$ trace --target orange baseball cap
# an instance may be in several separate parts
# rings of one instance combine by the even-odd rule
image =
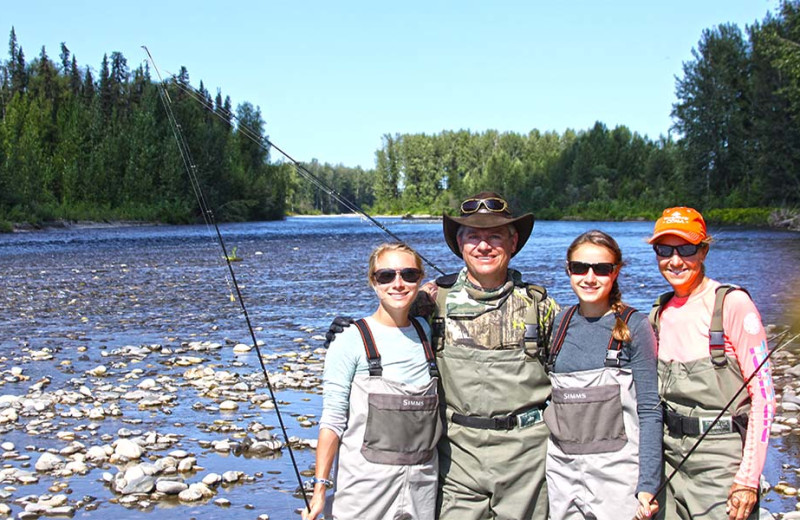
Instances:
[[[702,216],[697,210],[687,207],[672,207],[664,210],[661,217],[656,221],[653,234],[646,242],[653,244],[659,238],[666,235],[676,235],[684,239],[693,244],[698,244],[707,237],[706,224]]]

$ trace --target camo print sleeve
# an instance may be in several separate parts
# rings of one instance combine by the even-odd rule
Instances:
[[[539,302],[539,333],[540,341],[546,341],[548,352],[549,350],[549,343],[556,316],[562,309],[552,297],[548,297]]]

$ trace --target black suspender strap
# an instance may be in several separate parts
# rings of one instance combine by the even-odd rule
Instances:
[[[620,367],[621,365],[620,355],[623,347],[623,342],[613,337],[613,329],[609,342],[605,362],[605,367]],[[632,314],[637,310],[629,306],[624,306],[622,312],[618,313],[617,317],[621,318],[625,324],[628,324]]]
[[[382,376],[382,371],[381,358],[371,331],[365,319],[359,319],[354,322],[360,333],[364,344],[365,350],[370,376]],[[435,355],[426,335],[423,328],[416,319],[412,318],[411,323],[414,327],[422,343],[429,372],[432,378],[439,377],[438,367],[435,360]]]
[[[354,322],[360,333],[364,344],[370,376],[382,376],[382,370],[381,359],[373,336],[365,320],[363,319],[359,319]]]
[[[439,378],[439,373],[435,358],[435,355],[422,326],[420,324],[415,318],[411,318],[411,322],[418,334],[422,343],[429,372],[431,378]]]
[[[568,327],[571,320],[578,307],[577,305],[573,305],[564,312],[563,317],[554,335],[550,350],[545,367],[547,373],[551,372],[554,366],[556,358],[563,345],[564,340],[566,336]]]

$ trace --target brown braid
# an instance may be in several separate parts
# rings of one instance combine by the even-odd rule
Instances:
[[[612,331],[613,338],[624,343],[625,342],[630,342],[631,338],[631,332],[626,322],[622,319],[621,314],[626,306],[621,299],[621,292],[618,284],[618,280],[615,280],[612,287],[609,297],[609,302],[611,305],[611,310],[615,313],[616,319],[615,325]]]
[[[567,260],[571,259],[572,253],[582,244],[589,243],[599,246],[604,247],[610,251],[614,257],[615,263],[619,272],[624,264],[621,249],[615,240],[608,234],[599,230],[590,230],[578,236],[569,247],[567,251]],[[609,302],[611,309],[616,315],[616,322],[612,332],[613,338],[619,341],[628,342],[631,340],[631,333],[629,327],[621,318],[621,314],[625,307],[621,294],[617,278],[614,282],[609,297]]]

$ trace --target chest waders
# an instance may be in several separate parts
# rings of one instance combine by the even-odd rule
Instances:
[[[735,286],[722,285],[717,288],[709,334],[710,357],[684,362],[658,360],[660,395],[664,403],[665,415],[664,456],[665,474],[671,474],[708,426],[740,389],[745,381],[736,358],[725,353],[722,309],[725,296],[733,290],[744,290]],[[746,391],[714,427],[686,460],[666,487],[666,498],[658,497],[663,512],[658,518],[690,520],[714,520],[727,517],[725,510],[729,491],[740,464],[750,404]],[[658,331],[658,320],[662,307],[674,294],[668,293],[659,297],[651,313],[651,322]],[[757,502],[748,518],[757,519],[759,507]]]
[[[610,337],[607,348],[604,367],[590,370],[558,373],[551,372],[567,334],[569,324],[578,306],[574,306],[566,311],[553,337],[550,354],[546,364],[552,383],[552,400],[543,415],[551,433],[548,443],[546,468],[551,520],[569,520],[579,518],[603,520],[626,520],[634,517],[638,504],[635,493],[638,482],[639,452],[639,424],[635,388],[631,370],[620,366],[623,343]],[[626,324],[635,310],[627,306],[620,315]]]
[[[436,447],[442,432],[438,394],[438,370],[432,349],[418,321],[411,319],[422,342],[432,381],[423,386],[411,385],[383,378],[380,355],[366,321],[360,320],[355,321],[364,341],[370,376],[355,376],[352,382],[348,422],[340,443],[336,480],[336,489],[332,500],[327,504],[326,518],[346,520],[433,520],[436,509],[436,493],[438,462]]]
[[[502,305],[477,316],[461,317],[447,312],[447,301],[455,276],[448,287],[446,278],[438,280],[437,313],[433,321],[433,341],[442,378],[443,398],[446,404],[446,434],[440,443],[440,520],[477,520],[484,519],[523,520],[547,518],[547,500],[544,470],[547,430],[542,418],[542,411],[550,392],[550,385],[539,357],[541,321],[538,310],[547,293],[543,288],[528,285],[513,287]]]

